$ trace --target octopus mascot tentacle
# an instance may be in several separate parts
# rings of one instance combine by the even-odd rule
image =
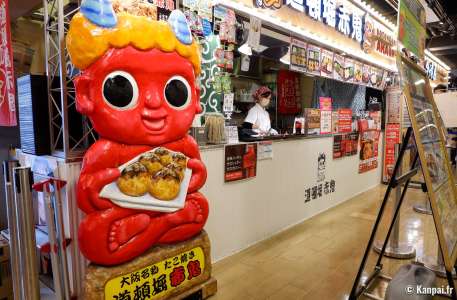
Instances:
[[[205,183],[207,174],[196,143],[188,134],[194,116],[201,111],[199,100],[199,89],[196,85],[196,78],[200,71],[200,60],[199,47],[193,39],[184,15],[179,11],[173,11],[167,22],[153,20],[145,16],[115,11],[108,0],[87,0],[82,3],[81,11],[72,18],[67,38],[67,47],[73,64],[82,71],[75,81],[77,110],[89,118],[100,139],[88,149],[84,157],[81,173],[77,186],[78,207],[87,214],[79,228],[79,241],[80,249],[86,258],[95,263],[103,265],[117,265],[137,257],[154,245],[161,243],[174,243],[186,240],[200,233],[208,217],[208,206],[206,198],[198,191]],[[168,213],[145,209],[133,209],[118,206],[110,199],[100,197],[100,192],[104,186],[117,181],[122,174],[118,167],[143,153],[159,146],[188,156],[187,167],[192,171],[184,207],[174,212]]]

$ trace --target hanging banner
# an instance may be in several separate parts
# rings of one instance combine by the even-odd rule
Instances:
[[[336,80],[343,80],[344,78],[344,72],[345,68],[344,63],[344,57],[340,55],[336,54],[334,54],[333,69],[333,78]]]
[[[17,124],[15,105],[15,82],[13,66],[13,54],[11,46],[11,35],[9,14],[8,5],[8,0],[0,0],[0,126],[16,126]]]
[[[333,59],[334,55],[332,51],[327,51],[329,50],[322,49],[321,54],[321,76],[332,78],[333,78]]]
[[[425,24],[425,9],[418,0],[399,0],[399,19],[398,40],[402,43],[405,48],[414,54],[420,59],[424,59],[424,53],[426,33]]]
[[[307,44],[303,41],[292,38],[291,39],[290,64],[290,69],[296,71],[305,73],[307,69]]]
[[[278,108],[278,112],[282,114],[296,114],[301,112],[301,106],[299,85],[300,75],[299,73],[293,72],[286,70],[279,70],[277,78]]]
[[[249,144],[245,144],[229,145],[225,146],[225,158],[224,177],[224,181],[227,182],[236,181],[254,177],[256,176],[257,164],[257,143],[251,143]]]
[[[320,105],[320,111],[321,115],[320,122],[320,134],[328,134],[332,133],[332,99],[329,97],[319,97]]]

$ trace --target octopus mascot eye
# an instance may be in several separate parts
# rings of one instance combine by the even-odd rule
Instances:
[[[201,111],[196,78],[200,72],[200,60],[199,47],[193,39],[184,15],[179,11],[173,11],[167,22],[153,20],[147,16],[116,11],[109,0],[85,0],[80,12],[73,17],[67,37],[67,46],[72,62],[82,72],[75,81],[77,110],[89,118],[100,138],[85,154],[77,189],[78,206],[86,215],[79,228],[79,247],[89,261],[103,265],[117,265],[137,257],[154,245],[181,242],[200,233],[208,217],[208,204],[204,196],[198,191],[206,181],[206,169],[200,158],[198,146],[188,132],[195,115]],[[100,196],[100,192],[106,185],[116,182],[120,189],[135,196],[153,193],[158,197],[174,197],[179,190],[179,183],[183,176],[183,167],[192,170],[183,207],[173,212],[162,212],[149,208],[147,204],[136,208],[121,206],[109,198]],[[138,162],[121,171],[119,167],[135,158],[140,157]],[[157,149],[156,153],[151,154],[150,150]]]

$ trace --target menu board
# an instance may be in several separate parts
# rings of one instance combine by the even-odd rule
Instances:
[[[307,44],[303,41],[292,38],[291,39],[290,64],[290,69],[296,71],[302,72],[306,72],[307,68]]]
[[[429,82],[424,70],[406,58],[402,57],[400,67],[402,81],[406,83],[404,91],[409,115],[411,122],[422,168],[433,213],[435,223],[446,268],[448,271],[452,271],[456,261],[457,255],[457,192],[446,149],[444,137],[441,130],[442,125],[438,117],[438,113]]]
[[[372,130],[360,132],[360,156],[359,169],[359,173],[363,173],[377,168],[378,164],[378,148],[380,132],[379,130]]]
[[[395,145],[400,143],[400,135],[401,127],[399,123],[386,123],[385,136],[384,150],[383,171],[383,182],[387,182],[391,179],[396,161],[395,149]]]
[[[337,80],[343,80],[344,78],[344,57],[340,55],[336,54],[334,54],[333,71],[333,78]]]
[[[369,85],[370,83],[370,66],[364,64],[362,68],[362,83],[366,85]]]
[[[354,78],[354,60],[352,59],[347,58],[345,59],[344,76],[344,80],[347,82],[353,82]]]
[[[328,77],[333,77],[333,59],[334,55],[332,51],[327,51],[329,50],[322,49],[321,54],[321,76]]]
[[[358,83],[358,84],[362,83],[362,71],[363,73],[362,66],[364,66],[360,63],[356,62],[354,64],[354,83]]]
[[[307,108],[306,110],[305,108],[305,120],[306,124],[307,134],[312,135],[316,135],[320,134],[321,122],[321,118],[320,109]]]
[[[307,58],[308,62],[307,66],[309,74],[310,73],[316,75],[320,75],[321,70],[320,69],[320,60],[321,48],[313,45],[309,44],[307,49],[308,51]]]
[[[279,70],[277,78],[277,98],[278,104],[277,108],[279,113],[284,114],[296,114],[301,111],[300,90],[299,84],[300,80],[300,75],[299,73],[286,70]]]

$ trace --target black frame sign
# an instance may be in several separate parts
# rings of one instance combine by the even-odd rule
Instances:
[[[447,151],[445,147],[445,139],[441,119],[434,100],[428,77],[422,68],[407,58],[402,56],[399,60],[402,80],[405,84],[404,88],[409,116],[410,117],[424,177],[431,206],[435,225],[445,265],[447,271],[452,272],[457,258],[457,191]]]

